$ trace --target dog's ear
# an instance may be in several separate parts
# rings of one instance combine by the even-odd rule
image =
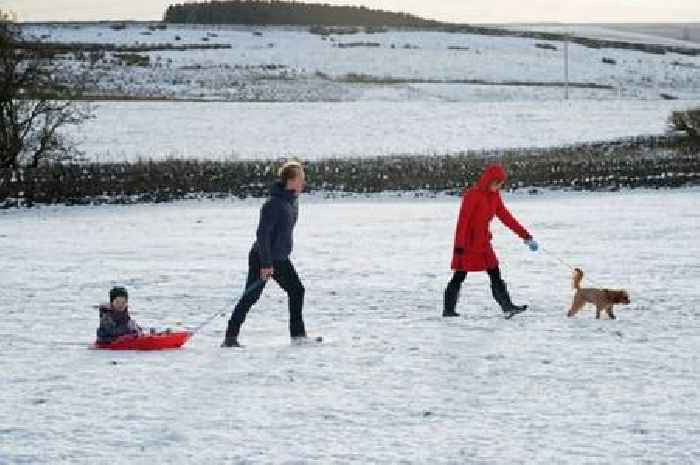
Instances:
[[[615,291],[611,293],[613,302],[614,303],[629,304],[630,302],[629,296],[627,292],[628,291],[621,290],[619,291]]]
[[[583,272],[580,268],[574,268],[573,272],[572,273],[572,284],[571,284],[573,289],[577,289],[580,285],[581,280],[582,281],[584,273]]]
[[[623,303],[628,304],[631,302],[629,295],[627,291],[622,291],[623,297]]]

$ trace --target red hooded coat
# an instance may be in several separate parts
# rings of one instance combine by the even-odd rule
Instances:
[[[474,272],[492,269],[498,267],[498,260],[491,245],[492,234],[489,229],[489,225],[494,216],[524,240],[531,238],[529,233],[511,214],[503,204],[500,193],[491,191],[489,187],[493,181],[505,181],[507,176],[505,170],[499,165],[490,165],[484,172],[476,185],[465,191],[462,202],[455,234],[454,251],[451,268],[456,271]]]

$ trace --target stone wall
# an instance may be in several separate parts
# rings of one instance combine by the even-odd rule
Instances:
[[[476,179],[487,164],[497,162],[505,165],[509,174],[509,188],[538,187],[562,188],[578,190],[613,190],[621,188],[677,187],[700,184],[700,144],[689,139],[674,137],[640,138],[612,142],[545,149],[526,149],[474,152],[445,156],[399,156],[359,159],[329,159],[305,163],[309,190],[366,193],[401,190],[408,191],[445,191],[457,193]],[[0,206],[9,207],[37,203],[52,204],[123,203],[168,201],[187,197],[228,196],[246,197],[266,195],[279,163],[274,161],[219,161],[172,160],[154,162],[99,164],[59,164],[33,169],[0,172]]]

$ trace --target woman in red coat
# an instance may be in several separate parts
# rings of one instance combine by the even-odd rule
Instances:
[[[468,272],[486,271],[490,277],[493,296],[508,318],[525,310],[528,306],[517,306],[512,303],[505,282],[501,279],[498,261],[491,244],[492,235],[489,230],[489,225],[494,215],[523,240],[533,252],[539,247],[530,234],[510,213],[504,205],[499,192],[507,177],[504,169],[499,165],[489,165],[476,185],[466,191],[463,198],[455,235],[454,253],[451,266],[454,274],[445,291],[443,316],[450,317],[459,315],[455,310],[461,286]]]

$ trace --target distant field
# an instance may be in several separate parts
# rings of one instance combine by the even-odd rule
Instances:
[[[454,153],[459,151],[519,147],[545,147],[642,135],[658,135],[665,131],[667,118],[673,110],[700,104],[700,101],[583,100],[561,101],[494,101],[488,102],[387,102],[375,101],[353,102],[280,103],[200,102],[105,102],[97,104],[96,119],[69,133],[81,142],[79,147],[91,161],[134,161],[140,159],[184,158],[189,159],[272,159],[295,156],[306,159],[389,156],[394,154],[421,155]]]
[[[619,48],[602,48],[578,43],[568,46],[568,80],[581,85],[569,90],[570,102],[564,101],[564,47],[560,40],[436,31],[390,30],[380,33],[316,35],[304,27],[254,27],[235,25],[198,25],[131,23],[95,24],[29,24],[24,31],[28,41],[44,41],[71,49],[59,59],[57,73],[70,83],[73,76],[89,75],[87,95],[99,101],[95,119],[69,132],[88,159],[106,161],[175,158],[202,159],[263,159],[296,156],[306,159],[385,156],[395,154],[441,154],[469,150],[550,146],[663,133],[671,110],[696,106],[700,100],[700,56]],[[638,43],[657,43],[657,38],[595,26],[580,26],[575,33],[583,37],[606,37]],[[87,50],[92,54],[97,66],[91,68]],[[672,44],[675,39],[658,39]]]
[[[354,34],[321,36],[301,27],[258,27],[234,25],[187,25],[131,23],[125,24],[105,23],[101,24],[30,24],[25,26],[25,38],[30,41],[43,41],[69,50],[59,64],[59,73],[68,80],[85,72],[90,76],[88,93],[97,97],[280,102],[327,102],[373,100],[484,100],[476,89],[426,91],[425,85],[418,89],[413,84],[457,82],[500,83],[521,83],[520,89],[500,89],[511,100],[531,100],[533,91],[527,85],[545,83],[555,86],[564,79],[562,41],[523,37],[505,37],[438,31],[389,30],[383,33],[358,32]],[[661,99],[663,94],[682,99],[697,99],[700,95],[700,57],[664,51],[653,53],[637,49],[603,48],[577,43],[569,46],[569,80],[574,83],[602,86],[614,92],[577,92],[575,98],[608,99],[621,97],[648,100]],[[520,30],[570,31],[580,37],[669,46],[688,46],[686,42],[589,26],[521,26]],[[89,69],[88,51],[97,59],[95,68]],[[560,98],[560,89],[550,93]],[[492,100],[492,88],[485,100]]]
[[[688,42],[700,44],[700,23],[689,23],[629,24],[619,23],[571,24],[549,23],[547,24],[503,24],[498,26],[510,29],[543,31],[550,32],[570,32],[581,36],[600,39],[634,41],[646,43],[656,43],[668,45],[689,45]]]
[[[700,23],[682,23],[675,24],[663,23],[661,24],[608,24],[602,26],[615,30],[627,32],[633,32],[680,40],[688,41],[696,43],[700,43]]]

